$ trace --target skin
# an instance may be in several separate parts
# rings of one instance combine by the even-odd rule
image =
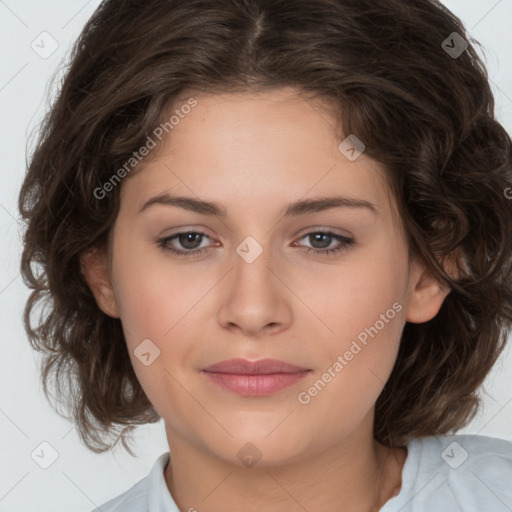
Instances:
[[[101,309],[110,316],[121,318],[132,365],[146,394],[164,420],[172,459],[165,471],[165,481],[181,511],[264,511],[341,510],[378,510],[401,484],[401,474],[407,453],[404,447],[393,451],[374,440],[372,430],[375,403],[394,365],[404,322],[426,322],[435,316],[449,290],[432,278],[420,263],[410,258],[402,227],[392,213],[396,207],[379,164],[363,154],[352,162],[337,148],[342,139],[334,131],[335,122],[320,102],[306,99],[289,87],[268,92],[194,96],[199,104],[175,127],[156,157],[122,183],[120,212],[112,231],[109,255],[92,250],[82,256],[83,271]],[[313,370],[302,382],[267,397],[246,397],[221,389],[207,379],[199,370],[215,362],[238,357],[249,359],[275,358]],[[373,325],[397,301],[403,308],[306,406],[298,402],[298,392],[307,391],[348,348],[358,334]],[[293,201],[336,195],[364,200],[375,204],[376,214],[366,208],[341,207],[284,218],[280,210]],[[142,204],[162,191],[220,203],[227,212],[223,219],[172,206],[155,205],[139,213]],[[199,257],[173,255],[157,245],[156,240],[189,231],[206,233],[185,246],[178,238],[167,244],[186,252],[198,247],[207,248]],[[308,234],[317,229],[353,238],[353,245],[330,255],[306,253],[307,248],[322,250],[342,245],[336,238],[316,239]],[[160,349],[160,356],[146,367],[133,353],[143,339],[149,339]],[[237,254],[237,246],[250,235],[264,251],[250,264]],[[262,458],[252,467],[246,467],[236,455],[249,442],[258,448]]]

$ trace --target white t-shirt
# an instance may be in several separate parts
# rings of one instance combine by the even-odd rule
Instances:
[[[487,436],[455,435],[440,437],[436,436],[414,439],[408,445],[408,454],[402,471],[402,487],[400,493],[386,502],[379,512],[512,512],[512,442]],[[148,476],[140,480],[125,492],[107,502],[93,512],[180,512],[167,487],[164,478],[164,471],[171,455],[167,451],[156,460]]]

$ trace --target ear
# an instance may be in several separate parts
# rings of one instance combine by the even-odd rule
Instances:
[[[93,294],[100,309],[109,316],[116,318],[120,317],[119,311],[114,291],[109,272],[109,267],[108,256],[104,251],[95,247],[85,251],[80,257],[80,261],[81,271]]]
[[[437,281],[424,265],[415,259],[412,263],[410,275],[413,288],[409,293],[406,308],[406,320],[413,323],[421,323],[429,321],[436,316],[440,309],[444,300],[451,290],[447,283]],[[443,267],[448,275],[453,278],[458,277],[459,273],[454,259],[460,254],[455,253],[443,262]]]

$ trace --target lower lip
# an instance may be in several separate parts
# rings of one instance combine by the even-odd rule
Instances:
[[[204,372],[208,377],[212,381],[220,387],[241,395],[250,396],[263,396],[272,394],[291,386],[297,383],[306,377],[310,372],[310,370],[294,373],[260,374],[256,375],[235,374]]]

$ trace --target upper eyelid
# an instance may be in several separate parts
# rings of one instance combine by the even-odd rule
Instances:
[[[323,233],[330,233],[342,236],[349,237],[353,237],[347,230],[343,230],[344,232],[337,232],[337,230],[342,228],[323,227],[315,225],[309,227],[303,228],[299,231],[300,235],[298,234],[294,236],[303,236],[310,233],[320,232]],[[213,238],[215,238],[207,233],[208,229],[206,228],[196,228],[184,226],[177,228],[180,230],[167,236],[166,238],[182,234],[191,233],[196,233]]]

